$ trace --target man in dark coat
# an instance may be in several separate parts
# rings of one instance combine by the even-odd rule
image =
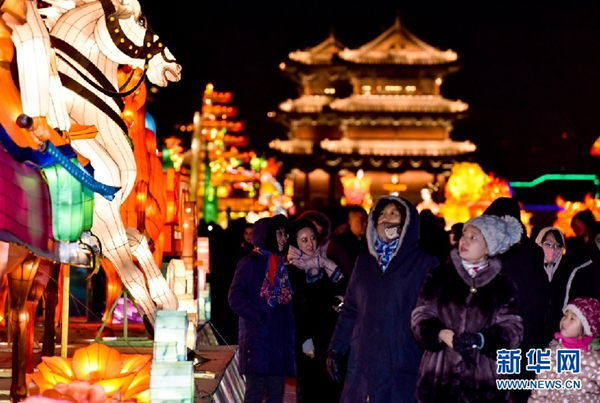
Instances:
[[[331,239],[327,251],[328,257],[338,264],[346,278],[350,279],[356,260],[359,254],[367,251],[366,233],[368,218],[366,211],[361,206],[350,206],[348,209],[348,227],[345,231]]]
[[[387,196],[379,199],[371,211],[368,222],[367,237],[369,252],[359,255],[348,288],[344,302],[329,349],[328,369],[332,378],[341,380],[338,370],[338,363],[343,355],[350,349],[346,379],[341,403],[361,402],[382,403],[414,402],[418,370],[422,353],[413,337],[410,328],[411,313],[428,272],[438,264],[438,260],[419,249],[419,217],[415,207],[408,201],[400,197]]]
[[[229,293],[229,302],[232,310],[239,315],[239,353],[240,373],[246,375],[246,390],[245,403],[260,402],[263,392],[266,391],[266,402],[274,403],[283,401],[285,382],[285,376],[295,376],[294,343],[295,328],[291,300],[291,290],[286,269],[279,256],[285,245],[287,238],[287,219],[282,215],[257,221],[254,226],[252,236],[252,243],[257,246],[258,250],[243,258],[238,264]],[[267,282],[271,277],[276,281],[270,284],[274,285],[271,289]],[[265,294],[266,289],[273,290]]]
[[[502,263],[502,273],[510,277],[517,286],[518,294],[518,314],[523,318],[524,335],[520,347],[524,355],[531,348],[544,348],[548,345],[545,336],[545,312],[547,312],[549,297],[548,279],[543,265],[544,255],[542,248],[526,235],[524,230],[520,243],[516,244],[507,252],[500,256]],[[500,217],[508,215],[513,217],[520,221],[520,208],[517,200],[510,198],[502,197],[493,201],[491,205],[485,210],[484,215],[491,215]],[[528,390],[516,390],[512,392],[514,403],[526,402],[530,394]],[[525,370],[527,359],[521,359],[521,373],[514,377],[521,378],[535,378],[535,372]]]

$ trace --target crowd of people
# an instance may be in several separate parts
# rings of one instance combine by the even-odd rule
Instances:
[[[535,229],[530,238],[520,220],[519,202],[508,197],[495,200],[482,215],[444,231],[443,221],[426,208],[419,213],[413,204],[401,197],[385,196],[376,201],[369,213],[357,205],[345,208],[345,217],[311,210],[291,220],[282,215],[258,220],[253,226],[240,222],[231,227],[240,233],[238,240],[225,231],[210,233],[221,250],[211,251],[212,273],[213,322],[227,343],[239,345],[240,371],[246,378],[245,402],[283,402],[285,377],[296,377],[298,402],[517,402],[546,402],[579,401],[600,402],[600,357],[598,342],[600,335],[600,235],[592,212],[582,211],[571,220],[576,237],[567,238],[557,227]],[[581,389],[523,390],[498,387],[497,379],[581,379]],[[557,371],[556,350],[578,348],[581,352],[581,371],[575,374]],[[550,371],[532,371],[529,352],[550,351]],[[523,352],[513,372],[502,372],[498,357],[499,352]]]

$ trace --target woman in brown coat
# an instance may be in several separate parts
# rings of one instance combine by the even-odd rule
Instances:
[[[458,249],[452,250],[450,262],[434,269],[427,278],[416,307],[412,313],[411,328],[420,346],[425,349],[419,372],[416,397],[418,402],[506,402],[507,393],[497,389],[495,381],[498,377],[496,359],[497,349],[516,348],[521,341],[523,332],[522,320],[517,314],[517,291],[512,281],[500,273],[502,263],[494,256],[505,251],[521,238],[522,226],[512,217],[481,216],[470,220],[465,225]]]

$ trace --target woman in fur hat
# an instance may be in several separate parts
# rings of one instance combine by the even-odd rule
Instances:
[[[560,321],[560,331],[555,334],[555,338],[548,347],[551,351],[550,357],[551,369],[537,374],[537,379],[561,380],[563,386],[568,381],[581,381],[581,389],[563,389],[533,390],[528,403],[557,402],[600,402],[600,353],[598,345],[598,338],[600,338],[600,301],[593,298],[577,298],[567,304],[563,317]],[[559,374],[557,370],[557,353],[558,349],[580,349],[580,371],[564,371]]]
[[[427,254],[419,248],[419,216],[414,206],[408,200],[398,197],[386,196],[379,199],[370,212],[366,236],[369,251],[358,256],[348,287],[343,306],[329,347],[328,370],[331,377],[341,382],[342,378],[339,369],[341,358],[350,350],[347,372],[341,403],[359,402],[384,403],[396,403],[413,402],[421,353],[410,331],[410,315],[416,304],[418,293],[428,272],[439,263],[437,259]]]
[[[500,273],[501,263],[495,256],[506,251],[521,238],[522,226],[514,217],[479,216],[470,220],[465,224],[458,248],[451,251],[449,262],[438,267],[428,276],[418,301],[417,307],[412,313],[412,331],[418,342],[425,350],[419,371],[416,397],[419,402],[505,402],[508,397],[506,391],[498,390],[495,381],[497,377],[496,353],[498,349],[516,348],[521,341],[523,333],[522,319],[517,315],[517,290],[512,280]]]

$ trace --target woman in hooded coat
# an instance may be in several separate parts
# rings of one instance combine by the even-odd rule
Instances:
[[[284,394],[285,376],[295,376],[294,345],[294,336],[295,328],[291,302],[292,292],[287,271],[281,256],[287,242],[288,226],[287,218],[281,214],[270,218],[265,218],[256,222],[253,228],[252,243],[258,248],[239,262],[229,292],[229,303],[233,311],[239,315],[239,353],[240,373],[246,376],[246,388],[245,403],[259,403],[264,392],[268,403],[282,403]]]
[[[545,337],[549,342],[555,339],[556,324],[560,322],[568,302],[580,297],[597,297],[598,267],[586,254],[572,253],[568,249],[565,255],[565,237],[561,230],[555,227],[542,228],[534,241],[541,246],[544,252],[544,268],[548,277],[549,285],[549,302],[545,320],[546,326]]]
[[[369,217],[367,232],[369,253],[362,253],[357,259],[337,324],[329,347],[328,370],[332,378],[342,381],[339,366],[343,356],[350,351],[345,382],[341,403],[361,402],[382,403],[393,403],[413,402],[419,365],[422,353],[412,335],[410,328],[410,316],[427,273],[438,264],[438,260],[419,249],[419,216],[414,206],[408,200],[398,197],[386,196],[379,199],[373,207]]]

